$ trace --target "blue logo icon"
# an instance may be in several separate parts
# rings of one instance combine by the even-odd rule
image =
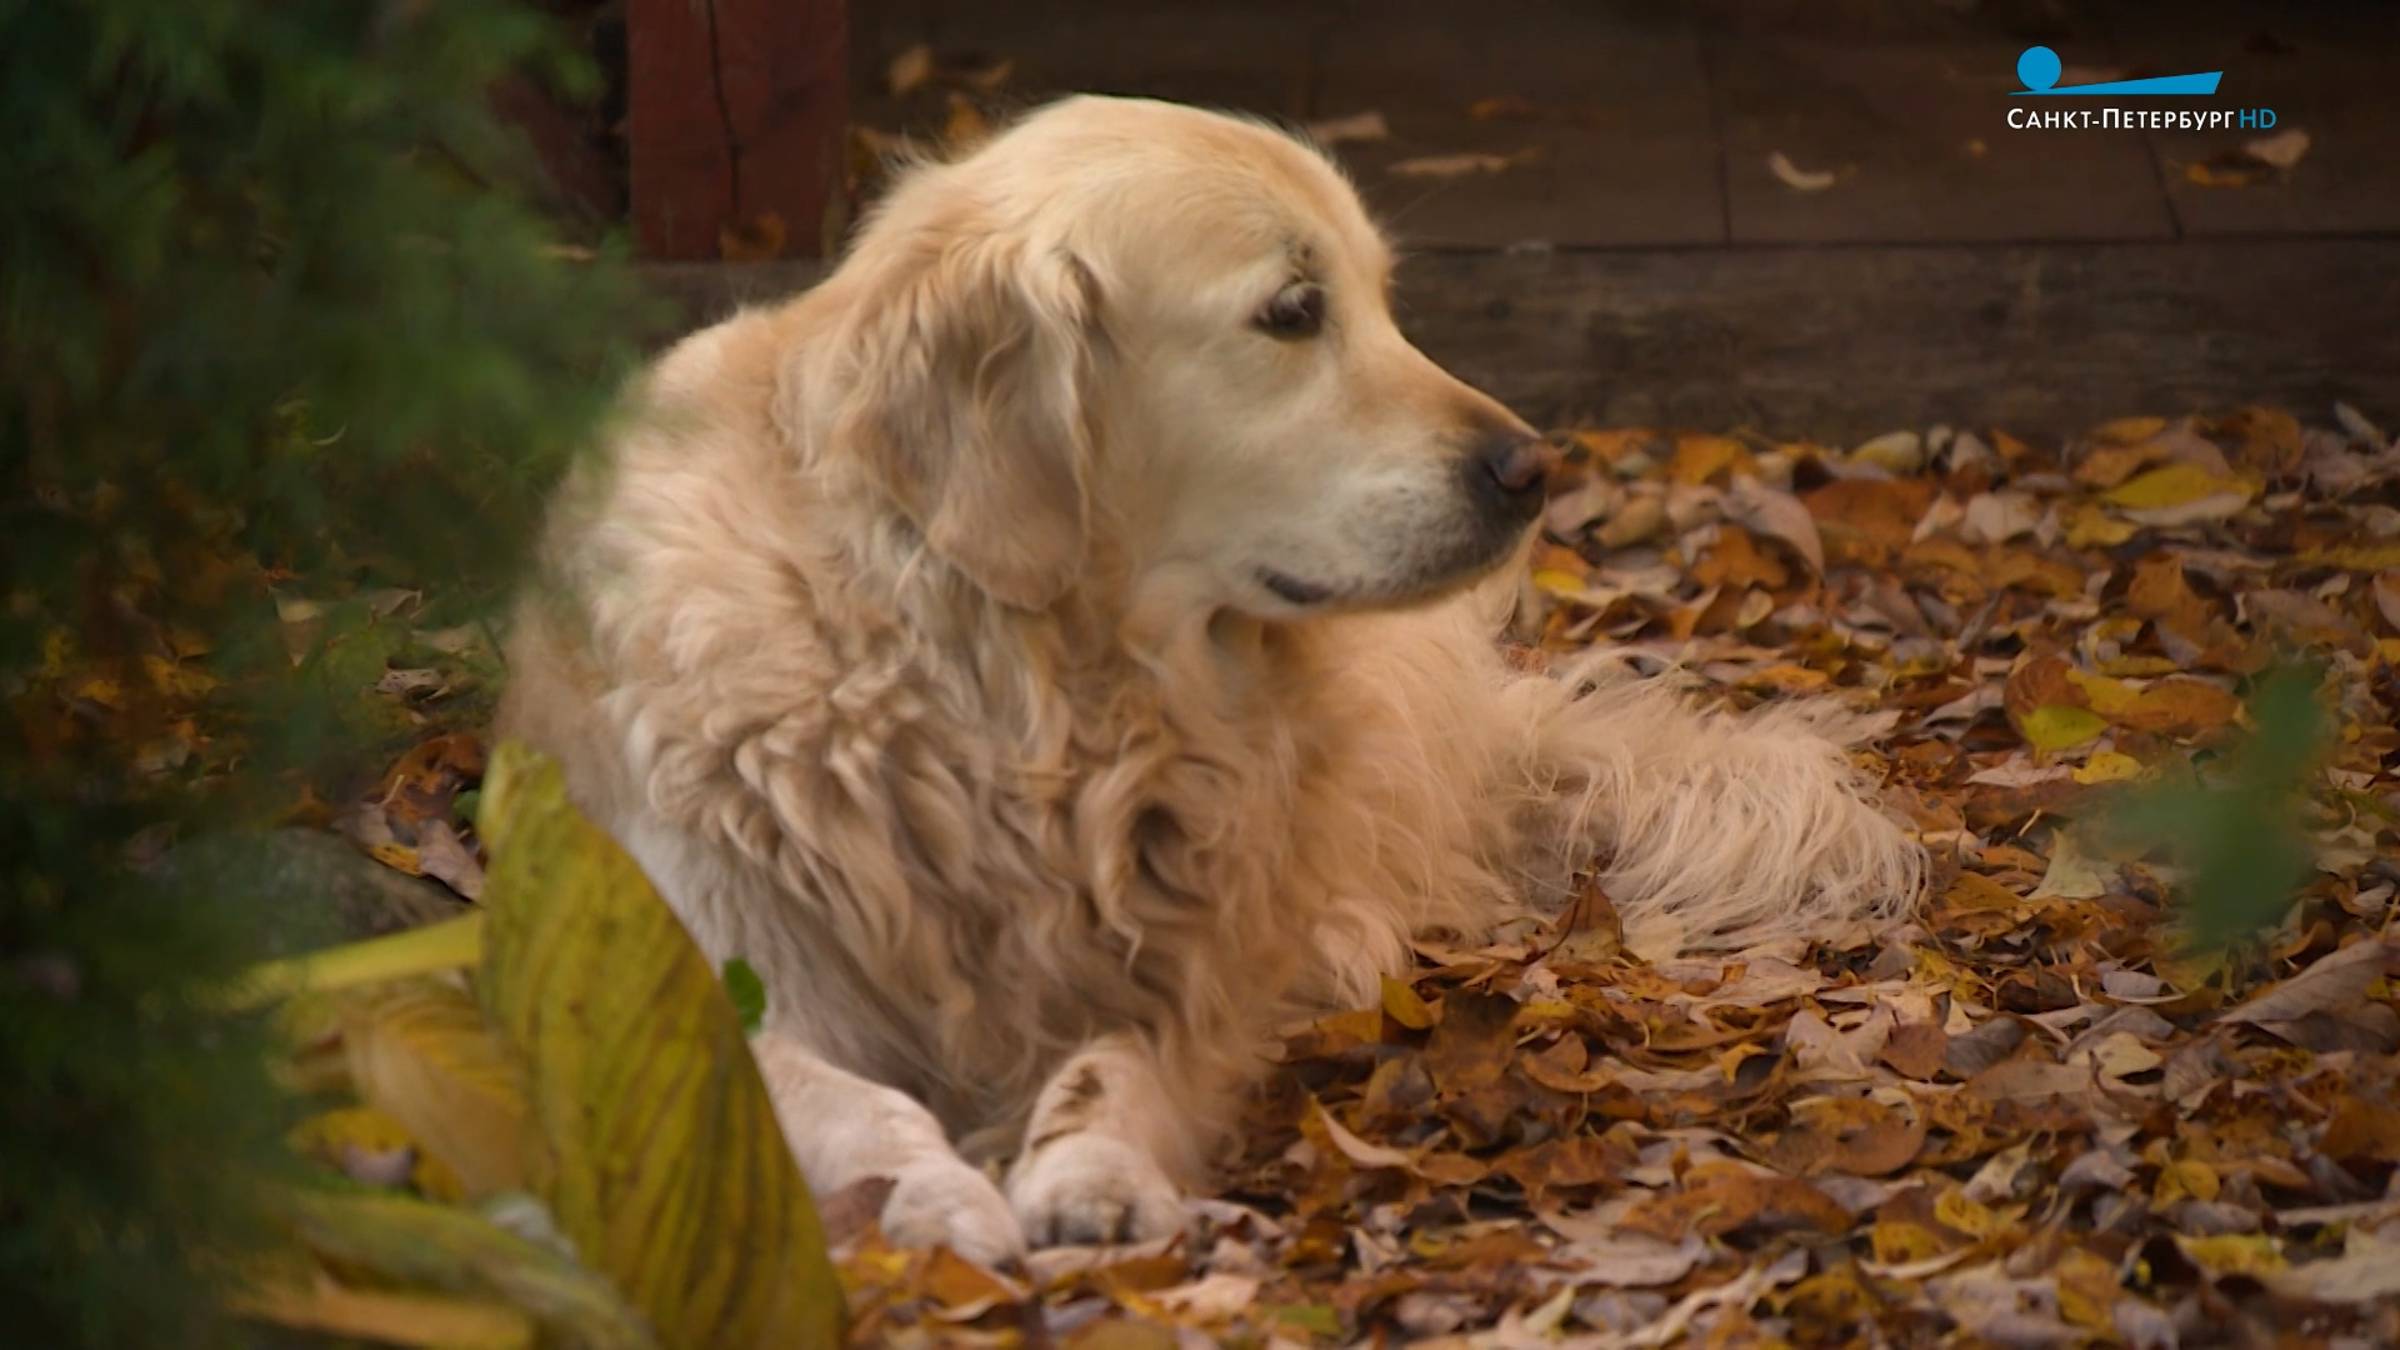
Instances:
[[[2057,87],[2057,82],[2063,71],[2063,62],[2051,48],[2039,45],[2027,48],[2017,59],[2016,72],[2024,87],[2016,92],[2016,96],[2097,95],[2132,96],[2163,95],[2200,96],[2215,94],[2223,71],[2217,71]]]

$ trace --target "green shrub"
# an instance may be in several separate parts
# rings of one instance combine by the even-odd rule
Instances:
[[[294,668],[276,624],[273,586],[297,579],[319,597],[397,581],[429,588],[461,620],[489,610],[531,540],[539,500],[605,409],[638,325],[630,276],[613,255],[570,260],[508,184],[529,181],[521,145],[492,114],[484,93],[503,72],[530,71],[574,92],[593,78],[536,10],[491,0],[0,0],[0,418],[0,679],[8,700],[0,741],[0,1290],[27,1345],[196,1343],[208,1340],[211,1278],[239,1262],[245,1168],[265,1164],[278,1124],[251,1030],[209,1015],[206,991],[271,945],[271,927],[234,878],[152,867],[179,833],[267,817],[296,794],[294,767],[344,753],[333,702],[357,698],[354,672],[320,654]],[[207,751],[184,759],[144,751],[196,742]]]

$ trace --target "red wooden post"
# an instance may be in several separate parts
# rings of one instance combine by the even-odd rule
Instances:
[[[630,0],[627,7],[631,205],[640,247],[647,256],[677,259],[819,255],[836,243],[846,206],[840,196],[847,111],[847,0]]]

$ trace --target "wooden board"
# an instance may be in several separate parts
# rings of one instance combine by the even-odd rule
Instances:
[[[627,0],[631,197],[637,241],[646,256],[674,259],[815,255],[841,234],[846,210],[839,191],[847,111],[848,44],[845,0]]]
[[[2053,436],[2132,412],[2176,413],[2252,401],[2278,402],[2319,420],[2342,398],[2389,426],[2400,419],[2400,240],[2268,239],[2154,244],[1940,245],[1417,254],[1401,273],[1405,325],[1427,353],[1537,421],[1737,428],[1839,441],[1939,422]],[[695,325],[810,284],[815,268],[649,267],[645,275]]]
[[[2089,6],[2024,13],[2031,6],[1894,4],[1886,0],[1708,0],[1697,21],[1712,70],[1712,95],[1722,133],[1731,241],[1746,243],[2167,239],[2175,231],[2140,131],[2014,131],[2007,126],[2018,53],[2038,41],[2097,65],[2111,58]],[[1777,152],[1804,174],[1832,173],[1832,186],[1806,191],[1783,180],[1769,166]]]
[[[1649,0],[1529,0],[1480,14],[1449,0],[1393,0],[1349,15],[1323,46],[1312,118],[1380,111],[1392,129],[1390,140],[1342,145],[1338,154],[1403,247],[1509,246],[1537,242],[1571,247],[1723,242],[1725,215],[1703,58],[1683,7]],[[1507,168],[1422,177],[1407,170],[1461,155],[1495,156]]]
[[[2171,7],[2129,5],[2110,9],[2107,19],[2131,74],[2223,70],[2223,79],[2210,107],[2275,109],[2279,132],[2302,131],[2310,136],[2310,149],[2289,173],[2269,174],[2238,186],[2203,186],[2190,171],[2267,133],[2254,130],[2148,132],[2168,198],[2184,234],[2196,236],[2268,233],[2400,231],[2400,80],[2394,80],[2393,59],[2400,51],[2400,7],[2389,4],[2259,6],[2218,0],[2189,0]]]

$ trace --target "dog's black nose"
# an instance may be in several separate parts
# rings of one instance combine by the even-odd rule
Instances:
[[[1539,509],[1545,478],[1554,453],[1543,439],[1518,428],[1493,431],[1480,440],[1468,458],[1467,473],[1471,493],[1494,515],[1517,521],[1528,519]]]
[[[1487,440],[1478,450],[1478,457],[1485,469],[1503,492],[1514,494],[1535,490],[1542,486],[1551,457],[1546,443],[1538,437],[1519,433],[1502,433]]]

